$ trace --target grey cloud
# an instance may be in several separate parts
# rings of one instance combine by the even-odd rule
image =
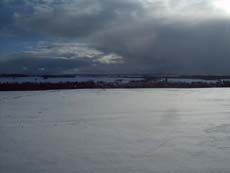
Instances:
[[[220,10],[215,10],[212,4],[214,0],[200,0],[196,1],[182,0],[141,0],[143,1],[135,0],[30,0],[32,1],[24,0],[19,2],[15,0],[8,1],[4,0],[2,3],[1,11],[5,11],[3,16],[5,20],[1,20],[1,24],[4,21],[10,20],[12,30],[13,28],[17,31],[24,30],[24,32],[33,33],[43,33],[51,36],[72,37],[88,37],[96,32],[101,32],[107,27],[113,26],[114,24],[121,25],[128,22],[135,22],[139,23],[148,20],[154,23],[174,23],[180,21],[190,24],[205,20],[222,17]]]
[[[127,67],[135,71],[137,66],[143,67],[145,72],[178,73],[186,73],[193,74],[200,73],[205,74],[214,73],[228,73],[228,67],[226,64],[230,64],[229,55],[229,48],[230,38],[226,36],[229,35],[228,24],[223,18],[222,20],[216,20],[204,22],[196,25],[191,26],[180,24],[176,24],[174,25],[170,24],[152,23],[148,21],[136,27],[136,23],[130,26],[122,26],[122,28],[116,29],[108,28],[109,31],[97,36],[95,39],[98,44],[99,49],[107,50],[116,52],[124,57]]]
[[[51,43],[42,42],[36,46],[24,51],[15,53],[8,54],[4,55],[2,54],[0,61],[0,74],[13,69],[18,72],[23,73],[54,73],[56,70],[56,73],[65,73],[66,71],[87,70],[91,68],[98,68],[103,66],[105,67],[109,65],[123,64],[123,57],[111,52],[109,53],[105,53],[101,51],[91,48],[84,44],[74,43],[69,42],[65,43],[61,42]]]
[[[103,27],[116,20],[124,20],[123,17],[129,18],[134,17],[134,14],[141,13],[143,7],[137,1],[131,0],[125,0],[127,1],[119,0],[93,0],[67,0],[65,1],[58,1],[54,3],[56,1],[40,1],[43,3],[39,3],[36,1],[32,1],[29,5],[33,10],[32,14],[23,11],[19,11],[15,13],[15,24],[21,31],[24,27],[26,33],[35,32],[49,35],[53,36],[66,37],[86,37],[95,32],[99,30],[103,29]]]
[[[7,61],[0,63],[0,68],[1,68],[0,72],[3,73],[16,73],[35,74],[41,74],[45,73],[54,74],[61,74],[66,70],[73,69],[82,68],[89,65],[87,62],[79,60],[74,60],[70,61],[62,59],[45,59],[26,57],[22,57],[24,58],[19,58],[8,61]],[[12,70],[13,68],[13,72]]]
[[[229,17],[225,12],[212,5],[215,0],[198,0],[194,1],[186,0],[85,0],[24,0],[20,3],[26,8],[24,9],[19,8],[15,0],[4,0],[4,3],[14,3],[15,11],[11,23],[13,22],[11,29],[17,34],[26,33],[29,35],[41,34],[50,37],[58,38],[58,43],[54,43],[49,46],[34,48],[29,51],[21,53],[16,57],[27,56],[26,60],[38,62],[38,58],[43,63],[51,61],[73,61],[77,68],[84,72],[106,72],[161,73],[185,73],[196,74],[200,73],[205,74],[228,73],[229,55],[229,44],[230,42],[228,25]],[[62,71],[74,71],[75,68],[63,62]],[[54,69],[59,65],[55,64],[48,67]],[[78,66],[78,61],[83,62]],[[85,46],[79,46],[79,42]],[[17,62],[21,59],[17,57]]]

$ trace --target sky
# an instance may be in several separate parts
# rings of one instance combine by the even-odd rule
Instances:
[[[230,74],[230,0],[224,0],[107,0],[0,0],[0,73],[45,74],[102,74],[106,73],[127,74],[195,74],[218,75]]]

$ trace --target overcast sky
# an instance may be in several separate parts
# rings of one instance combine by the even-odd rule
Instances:
[[[230,74],[230,0],[0,0],[0,73],[53,74],[92,73],[132,73],[175,74]]]

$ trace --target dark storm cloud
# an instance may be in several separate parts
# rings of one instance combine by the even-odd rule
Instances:
[[[58,74],[68,69],[77,69],[78,67],[82,67],[90,65],[87,62],[79,60],[71,61],[60,59],[44,59],[27,57],[23,57],[23,58],[19,59],[21,58],[14,59],[10,61],[6,61],[1,63],[0,66],[2,72],[7,73],[12,73],[12,69],[14,69],[14,73],[36,74],[47,74],[45,73],[52,74]]]
[[[174,73],[188,73],[192,74],[197,73],[211,74],[220,73],[228,73],[228,66],[230,63],[229,55],[230,55],[229,49],[230,41],[229,23],[224,20],[216,20],[212,21],[204,22],[191,26],[180,24],[176,25],[168,24],[159,24],[147,22],[135,27],[131,26],[126,26],[122,29],[114,30],[105,33],[101,36],[96,37],[97,43],[99,41],[98,48],[103,50],[116,52],[124,57],[130,57],[125,59],[126,61],[127,69],[132,69],[134,66],[140,69],[146,69],[147,72]],[[126,32],[121,32],[120,30],[124,31]]]
[[[82,37],[87,36],[93,32],[97,31],[113,21],[125,18],[130,18],[134,14],[141,13],[142,7],[139,3],[133,0],[125,0],[127,1],[119,0],[59,0],[61,1],[53,0],[39,0],[30,0],[32,1],[22,0],[19,4],[14,1],[5,1],[5,8],[9,10],[9,12],[13,8],[15,11],[6,17],[7,19],[12,18],[14,19],[14,23],[10,27],[14,26],[16,30],[23,30],[28,33],[41,33],[53,36],[70,37]]]
[[[213,5],[216,0],[198,0],[194,1],[184,0],[79,0],[24,0],[20,1],[12,0],[2,0],[0,4],[1,11],[0,32],[2,36],[14,35],[16,37],[37,37],[42,36],[41,41],[45,42],[42,46],[32,45],[28,50],[15,53],[9,51],[7,55],[2,55],[0,64],[1,68],[1,72],[17,69],[22,69],[27,70],[31,67],[36,67],[36,69],[49,72],[87,72],[98,73],[102,72],[141,73],[185,73],[194,74],[198,73],[207,74],[228,74],[229,57],[230,33],[229,20],[230,16],[227,13]],[[53,39],[52,43],[45,41],[48,39]]]

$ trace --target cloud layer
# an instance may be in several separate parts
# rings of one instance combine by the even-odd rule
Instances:
[[[2,39],[1,44],[7,41],[0,50],[0,73],[106,73],[162,73],[199,74],[229,74],[228,65],[230,65],[229,53],[230,39],[230,15],[224,10],[215,5],[216,0],[197,0],[193,1],[185,0],[23,0],[19,1],[15,0],[1,0],[0,5],[0,36]],[[14,46],[17,42],[22,46]]]

